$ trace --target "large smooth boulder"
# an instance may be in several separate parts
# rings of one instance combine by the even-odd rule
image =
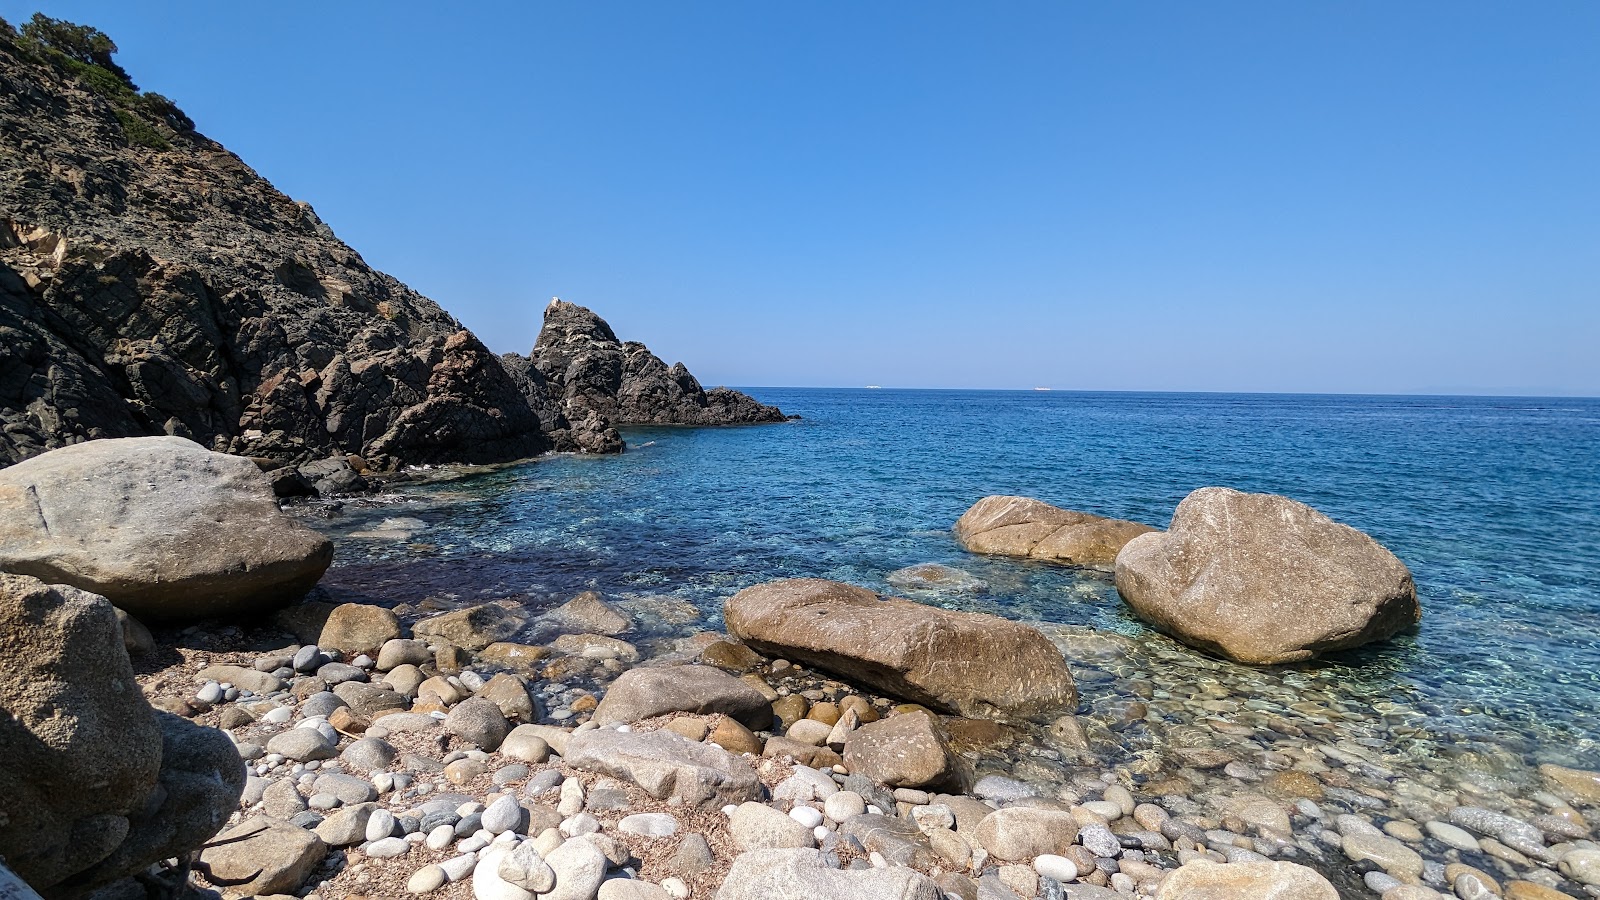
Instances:
[[[159,860],[182,855],[216,832],[236,805],[246,780],[243,763],[225,735],[152,710],[138,687],[113,607],[103,598],[68,586],[48,585],[29,577],[0,574],[0,646],[7,664],[0,670],[0,845],[0,854],[17,874],[48,896],[70,896],[140,871]]]
[[[54,450],[0,471],[0,570],[70,585],[104,596],[117,606],[144,620],[194,619],[254,613],[297,600],[319,580],[333,558],[331,541],[280,512],[265,475],[248,459],[212,452],[182,437],[145,437],[92,441]]]
[[[1327,879],[1309,867],[1287,862],[1242,862],[1222,864],[1204,860],[1197,860],[1181,866],[1163,881],[1156,900],[1238,900],[1245,897],[1254,900],[1338,900],[1340,895]]]
[[[484,604],[440,614],[418,622],[412,628],[417,638],[432,638],[469,650],[481,650],[492,644],[509,640],[524,626],[525,620],[510,610],[497,604]]]
[[[717,895],[717,900],[801,900],[805,898],[828,898],[832,900],[941,900],[942,894],[931,880],[915,870],[900,867],[860,869],[834,869],[829,867],[822,853],[813,849],[769,849],[746,852],[736,857]]]
[[[695,742],[666,730],[643,733],[598,729],[572,733],[561,753],[564,763],[575,769],[600,773],[638,785],[657,800],[676,798],[687,805],[714,808],[760,798],[761,786],[752,763],[715,745]]]
[[[1246,493],[1215,487],[1195,490],[1179,504],[1168,532],[1135,537],[1116,557],[1115,583],[1125,602],[1141,619],[1184,643],[1247,664],[1271,664],[1292,662],[1386,638],[1418,622],[1421,615],[1412,574],[1398,558],[1363,532],[1334,521],[1307,505],[1278,495]]]
[[[1075,706],[1078,697],[1073,681],[1060,652],[1036,630],[995,616],[941,609],[898,598],[882,598],[867,589],[821,579],[786,579],[740,590],[724,606],[728,631],[762,654],[796,660],[933,708],[971,717],[1030,717]]]
[[[711,666],[683,665],[640,668],[626,671],[615,680],[594,712],[593,720],[600,726],[621,723],[627,724],[672,712],[727,715],[752,728],[765,729],[772,726],[772,710],[770,702],[748,683]]]
[[[966,511],[954,526],[956,537],[965,548],[976,553],[1028,558],[1069,565],[1110,567],[1123,546],[1134,537],[1156,531],[1148,525],[1059,508],[1028,497],[996,495],[983,498]]]

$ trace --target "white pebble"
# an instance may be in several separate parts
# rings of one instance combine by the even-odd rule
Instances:
[[[403,855],[409,850],[411,845],[402,838],[388,837],[367,844],[364,850],[365,855],[371,858],[383,859],[397,857]]]
[[[823,814],[814,808],[806,806],[796,806],[789,813],[790,817],[802,825],[812,829],[821,825],[823,818]]]
[[[443,850],[453,842],[455,837],[454,826],[449,824],[442,824],[435,827],[428,835],[426,839],[426,846],[432,850]]]
[[[672,900],[686,900],[690,895],[690,890],[686,883],[677,877],[669,877],[661,881],[659,886],[664,889]]]
[[[287,723],[292,718],[293,710],[291,707],[283,706],[279,706],[263,714],[259,720],[262,723],[275,725]]]
[[[1037,856],[1034,862],[1034,869],[1040,876],[1054,879],[1063,883],[1071,882],[1078,877],[1077,865],[1070,859],[1062,856],[1051,854]]]

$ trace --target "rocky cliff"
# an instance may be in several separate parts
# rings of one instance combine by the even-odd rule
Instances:
[[[532,456],[550,449],[621,450],[613,422],[668,421],[698,424],[770,419],[767,408],[731,391],[703,392],[682,367],[669,371],[640,345],[628,344],[626,370],[669,373],[661,401],[605,403],[572,396],[588,374],[566,376],[566,366],[496,356],[438,305],[364,262],[306,205],[282,194],[225,148],[201,134],[171,100],[140,91],[110,57],[115,45],[94,30],[38,19],[20,34],[0,20],[0,466],[90,438],[169,434],[188,437],[216,450],[299,464],[354,454],[374,469],[393,469],[405,464],[500,461]]]
[[[612,425],[725,425],[782,422],[788,417],[776,407],[762,404],[745,394],[720,386],[706,391],[680,361],[669,367],[642,343],[619,340],[606,321],[585,307],[555,299],[546,308],[542,330],[529,357],[509,353],[503,357],[508,369],[525,374],[529,381],[530,400],[547,420],[560,415],[569,423],[567,433],[558,436],[558,443],[570,442],[578,449],[604,453],[621,445]]]

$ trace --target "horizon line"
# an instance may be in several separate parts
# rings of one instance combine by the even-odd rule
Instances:
[[[826,390],[959,392],[1087,394],[1166,394],[1213,396],[1385,397],[1396,398],[1440,398],[1542,400],[1600,400],[1600,394],[1522,393],[1486,393],[1441,390],[1412,392],[1210,390],[1053,388],[1047,387],[1013,388],[933,387],[861,385],[839,386],[813,385],[740,385],[728,384],[729,388],[743,391],[756,390]]]

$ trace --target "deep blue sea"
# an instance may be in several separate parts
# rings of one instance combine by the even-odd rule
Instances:
[[[1525,759],[1600,767],[1600,400],[1506,398],[787,389],[750,389],[750,393],[804,419],[784,425],[714,429],[640,428],[626,430],[627,452],[618,457],[557,457],[400,488],[381,504],[351,504],[323,526],[341,536],[333,586],[394,601],[436,596],[460,601],[518,596],[535,606],[551,605],[586,587],[619,598],[666,595],[694,602],[716,629],[721,602],[741,587],[782,576],[821,576],[890,591],[883,577],[901,567],[932,560],[965,569],[990,584],[987,594],[930,601],[1036,621],[1084,625],[1160,642],[1124,610],[1106,573],[968,555],[953,539],[949,527],[972,502],[988,494],[1024,494],[1066,507],[1163,526],[1186,493],[1209,484],[1288,495],[1371,534],[1412,567],[1425,615],[1418,631],[1319,666],[1319,685],[1369,698],[1396,698],[1451,740],[1517,738],[1509,743]],[[403,541],[350,537],[398,517],[426,525]]]

